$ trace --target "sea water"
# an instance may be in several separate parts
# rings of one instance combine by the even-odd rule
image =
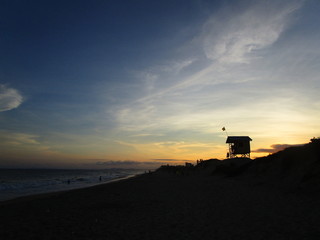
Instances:
[[[68,190],[87,187],[120,179],[127,178],[144,172],[143,170],[131,169],[117,169],[95,170],[72,170],[50,169],[0,169],[0,201],[8,200],[22,196],[59,191]]]

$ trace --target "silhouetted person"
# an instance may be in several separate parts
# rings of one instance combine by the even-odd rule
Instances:
[[[102,180],[102,176],[100,176],[99,179],[100,183]]]

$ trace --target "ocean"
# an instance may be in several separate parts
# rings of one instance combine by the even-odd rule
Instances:
[[[0,201],[8,200],[23,196],[59,191],[68,190],[87,187],[125,178],[127,178],[139,174],[144,173],[145,170],[129,169],[116,169],[94,170],[77,170],[45,169],[0,169]]]

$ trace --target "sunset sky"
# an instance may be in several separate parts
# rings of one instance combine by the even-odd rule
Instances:
[[[142,0],[41,1],[5,0],[0,3],[0,167],[83,168],[140,167],[150,168],[168,163],[179,164],[186,161],[193,162],[198,159],[225,158],[227,150],[226,135],[251,136],[252,157],[264,156],[284,146],[307,143],[311,137],[320,137],[320,0],[267,0],[263,1],[229,0],[225,1],[187,0],[152,1]],[[221,131],[224,126],[228,132]]]

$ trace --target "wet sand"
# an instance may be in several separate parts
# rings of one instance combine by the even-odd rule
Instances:
[[[207,174],[193,174],[184,175],[161,172],[141,175],[130,179],[84,189],[21,198],[0,203],[0,239],[110,239],[221,239],[320,239],[320,218],[319,195],[310,195],[266,186],[248,179],[244,180],[236,177],[214,176]]]

